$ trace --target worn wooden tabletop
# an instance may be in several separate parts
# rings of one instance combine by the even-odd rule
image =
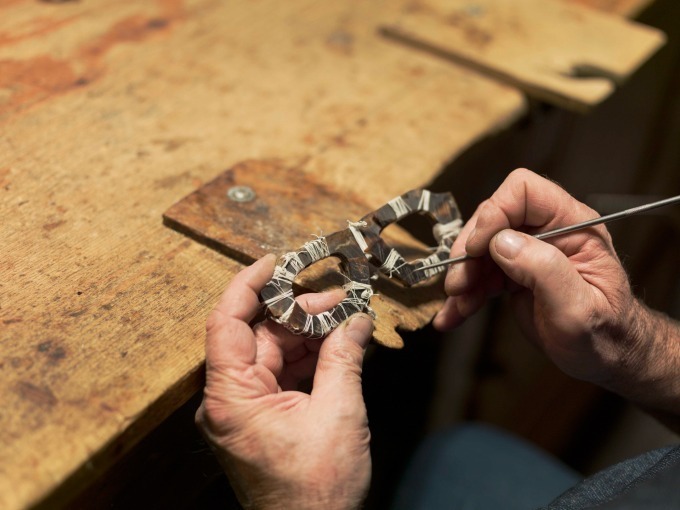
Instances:
[[[229,167],[245,160],[278,160],[336,188],[361,195],[372,208],[410,188],[424,185],[452,158],[482,136],[505,127],[525,111],[525,99],[517,90],[423,52],[410,51],[381,37],[375,28],[398,9],[401,2],[318,2],[311,0],[239,2],[196,0],[53,2],[10,0],[0,3],[0,393],[0,508],[22,508],[52,497],[57,506],[102,472],[201,386],[204,319],[225,285],[241,265],[163,226],[160,215],[172,204]]]

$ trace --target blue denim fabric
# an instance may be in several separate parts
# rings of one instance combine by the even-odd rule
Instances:
[[[526,510],[546,505],[579,481],[581,477],[553,458],[526,442],[501,431],[482,425],[465,425],[429,438],[419,449],[407,470],[393,502],[392,510],[437,510],[450,509],[481,510]]]
[[[543,510],[662,510],[680,509],[680,445],[662,448],[620,463],[580,482],[579,476],[555,459],[522,440],[490,427],[481,425],[467,425],[431,437],[420,447],[405,474],[396,495],[392,510],[435,510],[452,509],[475,510],[529,510],[539,508]]]

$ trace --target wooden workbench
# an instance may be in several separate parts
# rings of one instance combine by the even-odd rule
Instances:
[[[22,508],[47,500],[58,507],[98,476],[202,386],[203,330],[206,315],[224,287],[241,265],[163,226],[160,216],[169,206],[227,168],[246,160],[276,160],[341,191],[358,192],[371,207],[434,178],[443,165],[477,140],[512,123],[527,110],[524,95],[516,89],[425,52],[411,51],[380,36],[376,27],[393,18],[401,2],[316,2],[312,0],[239,2],[196,0],[45,2],[14,0],[0,3],[0,345],[0,508]],[[615,3],[627,14],[645,2]]]

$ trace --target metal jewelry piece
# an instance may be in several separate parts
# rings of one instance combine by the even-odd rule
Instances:
[[[305,243],[301,249],[286,254],[278,260],[273,276],[261,292],[261,297],[267,308],[268,316],[294,333],[313,338],[319,338],[331,331],[344,320],[354,313],[369,310],[368,303],[373,293],[370,281],[370,270],[367,259],[348,229]],[[344,273],[349,282],[342,287],[348,295],[344,300],[330,310],[314,315],[308,313],[295,301],[293,290],[293,281],[302,270],[310,265],[332,255],[336,255],[343,261]]]
[[[427,190],[418,189],[406,193],[392,200],[377,210],[366,215],[358,222],[349,224],[349,229],[354,235],[362,249],[369,257],[370,262],[378,267],[381,272],[391,278],[395,275],[405,286],[412,286],[437,274],[443,270],[436,268],[419,271],[418,269],[447,259],[452,245],[461,230],[463,223],[458,207],[450,193],[432,193]],[[438,244],[433,254],[410,263],[395,249],[389,246],[379,235],[385,227],[415,213],[426,215],[433,221],[433,234]]]
[[[348,221],[348,228],[306,243],[300,249],[285,254],[277,262],[273,277],[262,290],[260,296],[267,310],[268,317],[293,332],[311,338],[320,338],[326,335],[352,314],[359,312],[365,312],[375,316],[369,305],[372,294],[370,263],[389,278],[395,277],[408,287],[444,271],[444,267],[422,268],[446,259],[464,223],[451,193],[432,193],[428,190],[418,189],[403,194],[355,222]],[[338,256],[341,261],[341,271],[348,281],[343,287],[347,294],[346,298],[330,310],[314,315],[307,312],[296,302],[293,292],[293,281],[302,270],[314,263],[330,256]],[[433,223],[433,235],[439,244],[432,255],[409,263],[395,248],[389,246],[380,236],[382,230],[391,224],[415,213],[426,215]]]

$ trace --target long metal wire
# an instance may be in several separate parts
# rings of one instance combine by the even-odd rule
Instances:
[[[609,222],[658,208],[678,203],[680,203],[680,195],[673,197],[628,209],[573,225],[560,228],[534,235],[535,238],[541,240],[569,233],[597,225]],[[463,255],[447,259],[431,265],[421,267],[413,271],[421,271],[427,269],[439,267],[464,261],[473,258],[469,255],[465,254]]]

